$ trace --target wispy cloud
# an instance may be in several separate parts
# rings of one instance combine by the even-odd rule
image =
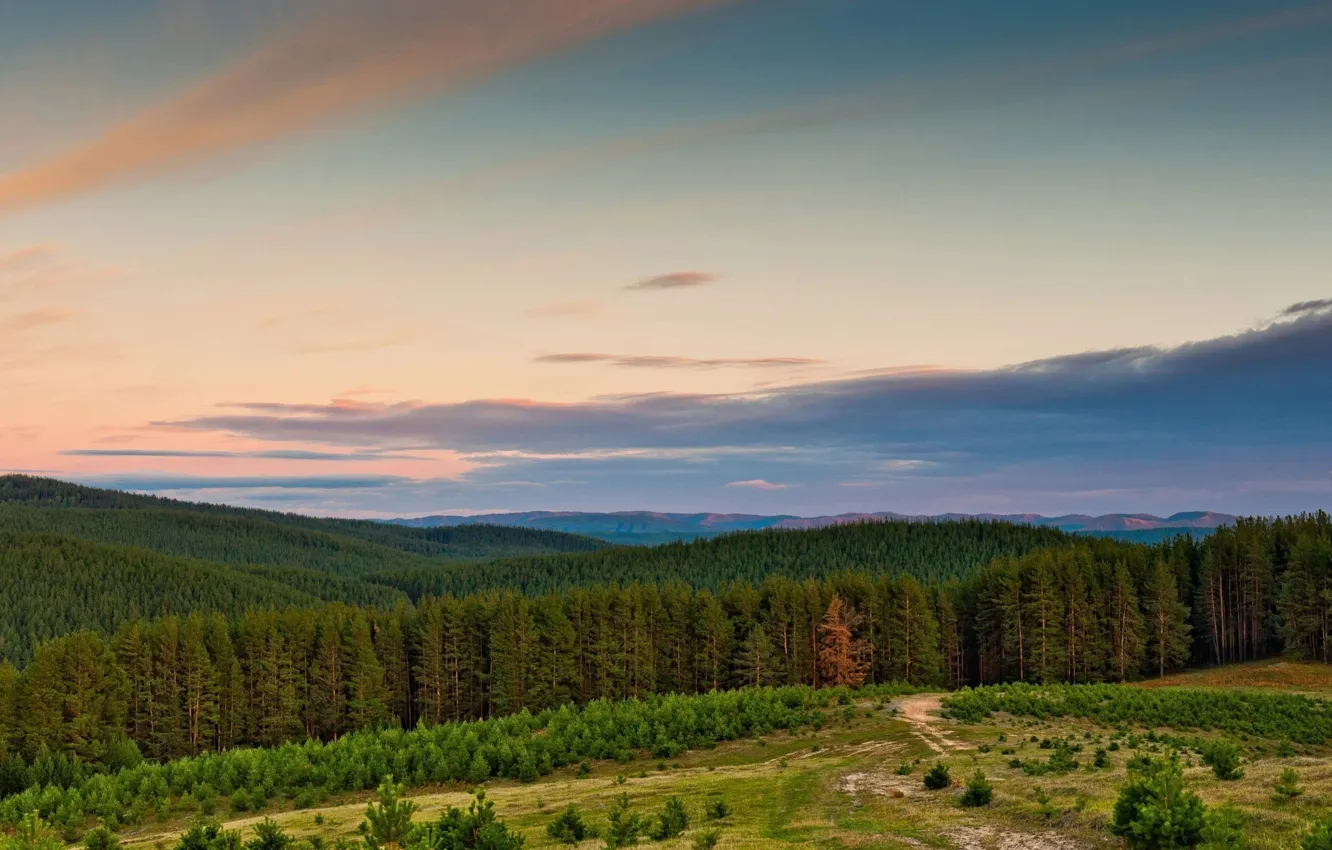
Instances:
[[[605,311],[605,307],[601,302],[594,300],[581,300],[575,301],[554,302],[538,306],[526,311],[525,315],[532,318],[580,318],[598,315]]]
[[[52,308],[22,312],[5,318],[0,319],[0,333],[11,332],[19,332],[58,324],[69,321],[77,315],[74,311]]]
[[[837,125],[890,115],[906,117],[921,111],[987,105],[997,98],[1027,95],[1050,84],[1089,79],[1099,72],[1126,67],[1157,58],[1189,53],[1274,33],[1299,31],[1332,25],[1332,3],[1322,2],[1262,14],[1228,19],[1196,27],[1070,52],[1054,53],[956,75],[930,79],[893,79],[868,81],[864,86],[827,98],[741,114],[718,120],[679,125],[662,131],[616,138],[572,149],[507,162],[446,183],[419,188],[390,202],[390,208],[400,210],[414,202],[435,200],[440,196],[464,195],[531,178],[624,161],[685,148],[830,125]],[[703,285],[715,279],[706,273],[682,272],[656,276],[624,287],[624,291],[649,291]],[[1294,65],[1308,64],[1308,57],[1299,57]]]
[[[373,462],[378,461],[427,460],[421,456],[394,453],[374,452],[332,452],[297,450],[271,450],[249,451],[140,449],[71,449],[60,452],[63,456],[125,458],[167,458],[252,459],[294,461]]]
[[[776,491],[789,489],[794,485],[774,483],[761,479],[750,479],[752,480],[732,481],[723,486],[727,488],[732,488],[749,489],[767,491]]]
[[[574,364],[603,363],[617,367],[641,369],[693,369],[704,370],[726,368],[747,368],[770,369],[799,367],[823,364],[824,361],[808,358],[785,357],[747,358],[718,358],[702,359],[677,356],[623,355],[573,352],[542,355],[534,358],[534,362],[552,364]]]
[[[205,476],[136,473],[132,474],[101,476],[80,476],[77,480],[87,484],[114,489],[143,492],[159,492],[213,490],[248,490],[271,489],[314,490],[354,490],[384,488],[412,480],[397,476]]]
[[[715,4],[724,0],[451,0],[360,0],[342,4],[320,4],[312,17],[191,88],[59,156],[0,177],[0,211],[58,200],[308,131],[333,120],[458,88],[504,70],[615,32]]]
[[[1294,317],[1332,310],[1332,298],[1327,299],[1323,299],[1300,302],[1292,305],[1283,310],[1279,315],[1282,317]]]
[[[716,281],[717,277],[709,273],[693,271],[682,271],[659,275],[632,283],[624,287],[624,291],[657,291],[693,288],[710,284]]]
[[[61,250],[56,245],[43,245],[35,245],[0,253],[0,276],[27,272],[53,261]]]

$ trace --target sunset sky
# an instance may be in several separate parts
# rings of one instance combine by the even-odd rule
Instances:
[[[49,0],[0,8],[0,468],[180,497],[322,513],[376,516],[528,509],[719,511],[820,514],[848,511],[1221,511],[1269,514],[1332,506],[1332,4],[1242,0],[1094,3],[1059,0],[212,0]]]

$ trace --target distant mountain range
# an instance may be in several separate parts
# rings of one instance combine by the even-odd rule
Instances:
[[[431,527],[488,524],[550,530],[590,536],[617,543],[645,545],[714,536],[731,532],[772,528],[805,529],[868,521],[902,520],[919,522],[965,519],[978,519],[1057,527],[1065,531],[1146,542],[1169,538],[1179,533],[1204,534],[1235,521],[1235,516],[1207,511],[1183,512],[1164,517],[1147,514],[1109,514],[1098,516],[1077,514],[1049,517],[1038,514],[972,514],[908,515],[890,512],[841,514],[832,516],[802,517],[791,515],[766,515],[698,513],[693,514],[634,511],[602,513],[582,512],[535,511],[461,516],[442,515],[390,520],[394,524],[419,527]]]

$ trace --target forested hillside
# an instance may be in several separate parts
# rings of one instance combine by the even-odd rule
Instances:
[[[311,737],[330,739],[360,727],[474,719],[597,699],[694,692],[752,684],[828,685],[900,680],[915,684],[1121,681],[1162,674],[1195,660],[1251,658],[1282,651],[1326,660],[1327,589],[1332,581],[1332,520],[1321,514],[1277,521],[1249,520],[1202,542],[1184,538],[1155,548],[1080,537],[1018,556],[1004,554],[967,576],[934,583],[881,571],[840,572],[822,579],[769,576],[757,584],[738,579],[711,590],[679,582],[582,585],[538,596],[502,590],[427,598],[392,610],[330,605],[220,616],[127,621],[108,640],[86,633],[46,644],[13,683],[7,705],[96,706],[7,724],[0,738],[30,760],[43,750],[95,754],[125,733],[148,755],[166,757],[242,743],[272,744]]]
[[[319,600],[341,600],[373,605],[392,605],[398,596],[390,589],[297,569],[261,568],[251,571],[189,559],[169,557],[140,549],[110,546],[46,534],[21,534],[0,530],[0,657],[23,665],[39,643],[84,628],[109,633],[129,619],[195,612],[220,612],[233,617],[250,608],[316,604]]]
[[[652,548],[613,548],[591,553],[550,558],[513,558],[460,566],[447,572],[416,568],[385,571],[370,578],[404,590],[414,598],[499,588],[542,594],[575,586],[639,582],[679,582],[694,587],[718,587],[732,581],[762,582],[766,577],[823,578],[844,571],[913,575],[925,581],[963,577],[999,556],[1021,554],[1040,547],[1066,544],[1074,538],[1058,530],[974,520],[933,523],[870,522],[808,530],[769,530],[739,533],[685,543],[672,543]]]
[[[323,519],[182,502],[97,489],[26,476],[2,476],[0,486],[0,659],[25,664],[37,643],[83,628],[108,633],[125,620],[143,616],[219,612],[235,616],[246,610],[332,602],[391,607],[407,597],[391,587],[362,580],[369,573],[390,569],[447,570],[465,558],[591,550],[605,545],[595,540],[551,532],[483,526],[454,529],[406,529],[370,522]]]
[[[140,545],[160,551],[167,545],[195,550],[167,552],[235,563],[278,563],[291,566],[304,548],[320,550],[310,556],[311,560],[337,554],[331,566],[309,565],[324,571],[354,573],[418,563],[400,557],[404,554],[450,559],[473,559],[590,551],[606,546],[599,540],[551,531],[481,525],[452,528],[411,528],[363,520],[330,519],[202,503],[194,503],[88,487],[32,476],[0,476],[0,505],[55,509],[43,512],[0,515],[0,523],[18,523],[25,530],[69,531],[79,536]],[[243,538],[233,546],[229,538]]]

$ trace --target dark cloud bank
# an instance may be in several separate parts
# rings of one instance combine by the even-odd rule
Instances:
[[[700,449],[739,446],[786,446],[872,450],[898,457],[906,452],[1014,459],[1049,457],[1072,451],[1081,456],[1113,456],[1131,452],[1166,457],[1177,452],[1252,446],[1325,446],[1332,441],[1332,310],[1321,309],[1241,334],[1167,349],[1146,347],[1077,354],[983,372],[929,372],[810,384],[763,393],[728,396],[653,395],[564,405],[479,400],[460,404],[379,406],[244,404],[239,412],[162,424],[277,441],[310,441],[333,445],[436,448],[472,452],[578,453],[623,449]]]
[[[460,480],[424,481],[369,477],[355,480],[342,502],[330,497],[290,505],[312,510],[376,510],[405,513],[460,509],[559,509],[766,510],[799,513],[857,510],[1041,512],[1211,509],[1250,514],[1332,507],[1332,305],[1314,301],[1288,310],[1275,322],[1236,335],[1170,348],[1144,347],[1076,354],[986,371],[915,371],[823,382],[737,395],[649,395],[596,399],[577,405],[485,400],[454,404],[229,404],[229,412],[159,425],[368,452],[439,449],[462,452],[482,465]],[[332,493],[331,479],[299,478],[280,483]],[[783,482],[780,491],[724,486],[751,479]],[[248,480],[201,479],[196,486],[272,486]]]

